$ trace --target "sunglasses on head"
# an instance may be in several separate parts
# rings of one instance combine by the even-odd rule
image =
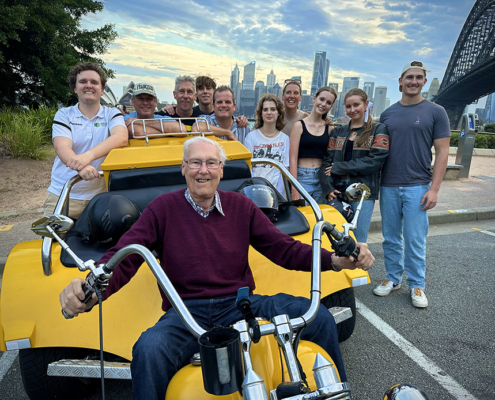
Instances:
[[[285,83],[286,85],[290,83],[292,83],[301,84],[301,80],[299,79],[287,79],[284,81],[284,85]]]

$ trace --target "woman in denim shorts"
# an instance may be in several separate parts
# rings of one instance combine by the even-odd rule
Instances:
[[[310,114],[302,120],[295,123],[290,136],[290,172],[317,203],[325,203],[325,201],[319,181],[319,171],[328,146],[330,133],[333,127],[326,124],[327,115],[337,98],[337,94],[333,88],[325,86],[318,90],[312,100],[313,104],[313,108]],[[292,196],[293,201],[301,198],[300,193],[293,187]]]

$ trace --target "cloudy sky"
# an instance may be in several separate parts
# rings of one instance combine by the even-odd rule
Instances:
[[[257,61],[256,80],[266,81],[267,74],[273,69],[279,83],[293,76],[302,75],[303,89],[310,89],[314,51],[326,51],[330,62],[329,81],[342,83],[344,77],[359,77],[361,88],[364,81],[375,81],[375,86],[386,86],[392,103],[400,99],[397,81],[404,63],[414,60],[422,60],[430,71],[427,78],[442,78],[461,29],[475,1],[469,0],[368,1],[364,0],[251,0],[247,1],[209,0],[106,0],[104,12],[84,18],[84,27],[95,28],[106,23],[114,24],[119,36],[103,58],[108,66],[116,71],[116,78],[109,83],[118,97],[122,94],[122,87],[130,82],[147,81],[155,85],[160,100],[172,102],[173,81],[177,75],[188,74],[193,75],[208,74],[216,79],[218,84],[229,84],[231,71],[237,62],[243,75],[242,67],[252,61]]]

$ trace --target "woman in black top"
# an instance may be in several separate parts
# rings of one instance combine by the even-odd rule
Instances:
[[[318,90],[313,98],[313,108],[310,114],[302,120],[295,123],[290,136],[290,172],[299,182],[313,198],[318,203],[325,203],[318,177],[319,171],[328,146],[330,133],[333,127],[327,125],[325,120],[338,95],[332,87],[323,87]],[[296,200],[301,198],[299,192],[293,187],[292,199]]]
[[[389,149],[389,140],[388,131],[385,125],[381,123],[373,123],[370,114],[365,122],[366,109],[369,103],[367,95],[362,89],[355,88],[346,93],[344,100],[346,113],[351,119],[350,124],[337,127],[332,132],[327,153],[323,161],[320,173],[320,180],[324,197],[329,201],[344,193],[348,185],[359,182],[365,183],[371,190],[370,198],[364,201],[358,221],[357,228],[354,232],[357,242],[366,242],[375,200],[378,199],[380,174],[383,165],[388,155]],[[358,203],[352,201],[351,205],[355,212]]]

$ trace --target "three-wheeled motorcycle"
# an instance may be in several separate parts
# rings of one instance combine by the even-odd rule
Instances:
[[[170,283],[153,254],[146,248],[136,245],[123,248],[105,265],[95,264],[111,245],[93,239],[88,221],[88,209],[101,196],[125,196],[141,211],[158,195],[186,187],[181,171],[183,142],[188,139],[184,132],[177,135],[147,135],[130,139],[128,147],[111,150],[101,166],[108,192],[97,195],[75,222],[68,218],[68,200],[71,187],[81,179],[77,174],[66,183],[53,214],[34,223],[33,228],[43,239],[19,243],[11,250],[4,269],[0,302],[0,351],[19,350],[21,373],[25,389],[30,399],[67,399],[84,398],[98,378],[113,379],[131,379],[130,370],[131,350],[139,335],[160,318],[162,302],[156,281],[163,289],[193,335],[204,339],[205,332],[193,319]],[[313,273],[286,270],[273,264],[254,249],[250,249],[249,261],[256,283],[255,293],[269,295],[282,292],[311,298],[311,306],[303,316],[290,320],[282,314],[267,322],[246,317],[218,337],[234,336],[226,357],[217,356],[225,351],[213,342],[201,347],[214,349],[213,353],[207,351],[191,360],[191,364],[179,371],[169,385],[166,399],[282,399],[350,399],[349,384],[341,381],[331,359],[325,351],[312,343],[299,341],[297,332],[312,321],[318,304],[323,303],[333,315],[338,326],[339,342],[348,339],[353,332],[356,314],[353,287],[370,283],[367,272],[360,270],[331,271],[320,273],[319,249],[334,247],[340,254],[351,255],[355,247],[351,231],[352,223],[347,223],[339,212],[330,206],[318,205],[280,163],[267,159],[251,160],[251,153],[239,142],[220,140],[205,131],[198,134],[220,141],[228,157],[218,189],[235,191],[248,180],[260,185],[270,185],[264,179],[251,177],[251,162],[270,164],[280,169],[286,180],[285,197],[290,199],[290,184],[296,187],[309,205],[286,202],[278,209],[275,225],[279,230],[313,246]],[[113,268],[130,253],[141,253],[145,263],[129,283],[104,303],[102,318],[96,309],[72,319],[65,319],[60,310],[58,295],[74,277],[85,278],[90,271],[87,283],[88,292],[104,290]],[[366,197],[366,188],[354,187],[352,194],[357,199]],[[104,353],[100,354],[99,326],[104,327]],[[240,301],[248,312],[249,299],[242,296]],[[216,371],[215,377],[201,374],[203,370]],[[302,372],[307,375],[306,384],[302,378]]]

